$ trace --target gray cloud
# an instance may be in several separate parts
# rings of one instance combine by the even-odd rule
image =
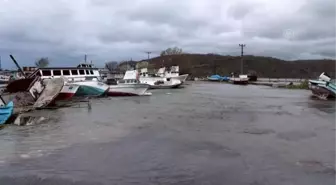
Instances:
[[[247,43],[246,53],[253,55],[263,55],[277,57],[284,59],[313,58],[335,58],[335,0],[276,0],[272,1],[264,0],[229,0],[225,1],[217,0],[125,0],[121,1],[93,0],[70,1],[60,0],[49,1],[39,0],[0,0],[0,54],[2,58],[2,66],[10,68],[14,66],[10,61],[8,55],[13,54],[25,65],[32,65],[35,59],[46,55],[53,61],[52,65],[76,65],[86,54],[101,67],[108,60],[141,59],[146,57],[145,51],[153,51],[157,55],[162,50],[168,47],[179,46],[188,52],[215,53],[234,55],[239,55],[238,43]]]

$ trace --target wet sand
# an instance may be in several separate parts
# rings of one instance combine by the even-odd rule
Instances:
[[[310,96],[310,91],[278,89],[260,86],[237,86],[225,84],[196,82],[181,89],[151,91],[154,95],[143,97],[112,98],[93,100],[91,109],[83,108],[65,108],[57,110],[41,111],[33,114],[40,114],[51,118],[45,123],[25,127],[9,126],[0,131],[0,184],[8,185],[45,184],[79,185],[94,184],[108,185],[115,184],[127,185],[131,184],[150,185],[168,184],[181,185],[300,185],[335,184],[335,102],[314,100]]]

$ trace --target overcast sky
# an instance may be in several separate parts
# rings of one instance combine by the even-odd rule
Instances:
[[[237,44],[246,43],[246,54],[270,56],[285,59],[298,59],[335,58],[335,0],[0,0],[0,52],[3,68],[15,68],[8,55],[13,54],[22,65],[33,65],[35,60],[40,57],[49,57],[53,66],[74,66],[83,60],[85,54],[98,65],[102,66],[107,61],[118,61],[132,58],[136,60],[146,58],[145,51],[153,51],[152,56],[157,56],[161,50],[174,46],[181,47],[185,52],[196,53],[216,53],[228,55],[239,55],[240,50]]]

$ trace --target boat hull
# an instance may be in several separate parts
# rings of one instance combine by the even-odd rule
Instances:
[[[168,89],[177,88],[181,86],[182,84],[181,82],[180,84],[166,85],[168,84],[154,85],[150,85],[150,87],[148,88],[153,89]]]
[[[233,80],[232,82],[233,84],[242,85],[247,85],[248,84],[248,80],[240,80],[242,81],[238,80]]]
[[[324,82],[325,81],[310,80],[309,87],[312,92],[313,95],[321,99],[335,99],[336,95],[336,88],[335,84]]]
[[[79,85],[79,87],[76,93],[75,92],[75,96],[100,96],[104,95],[107,91],[109,87],[109,86],[101,82],[95,81],[85,81],[81,82],[75,82],[72,84]]]
[[[33,106],[35,108],[42,108],[47,106],[53,103],[56,97],[58,96],[62,89],[65,83],[64,79],[62,78],[55,78],[47,81],[47,83],[40,94],[39,95],[38,99],[36,101]],[[32,89],[29,91],[33,91],[35,89],[40,89],[42,88],[40,87],[44,85],[34,85]],[[37,93],[32,92],[31,93],[33,96]],[[40,84],[38,82],[34,84]]]
[[[218,82],[222,80],[221,79],[213,78],[209,78],[208,76],[207,80],[208,78],[208,81]]]
[[[175,77],[171,77],[172,79],[176,79],[182,81],[180,82],[184,83],[189,75],[187,74],[183,74],[185,75],[180,75]]]
[[[55,101],[64,101],[71,100],[74,95],[75,95],[77,91],[80,86],[79,85],[71,84],[65,84],[62,89],[61,91],[55,99]]]
[[[247,85],[249,81],[249,77],[248,79],[247,75],[239,75],[239,77],[233,77],[229,79],[231,80],[229,80],[232,84],[243,85]]]
[[[0,125],[5,124],[9,118],[10,118],[13,113],[14,105],[12,101],[10,102],[6,105],[4,106],[0,106]]]
[[[149,87],[149,85],[145,84],[119,84],[117,85],[110,85],[109,88],[107,95],[110,96],[140,96],[145,95],[145,94]]]

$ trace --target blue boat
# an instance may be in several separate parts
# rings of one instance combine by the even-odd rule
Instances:
[[[10,102],[8,104],[4,104],[4,102],[1,106],[0,104],[0,125],[4,124],[10,117],[13,113],[14,105],[12,101]],[[2,99],[0,100],[1,101],[2,101]],[[0,103],[1,105],[1,102]]]
[[[213,75],[209,77],[206,78],[210,81],[227,81],[230,79],[228,77],[224,76],[223,77],[219,75]]]

